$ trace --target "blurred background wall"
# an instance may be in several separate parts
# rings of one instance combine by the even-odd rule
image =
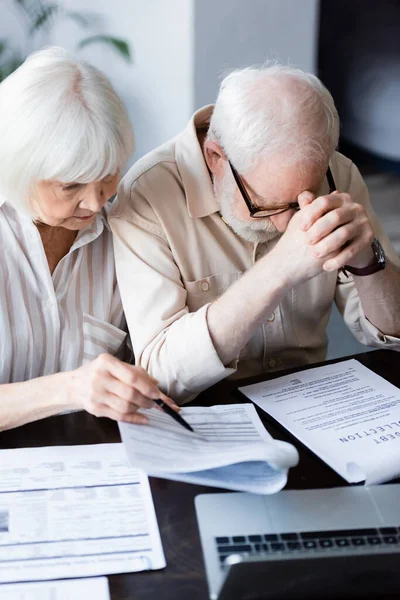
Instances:
[[[243,67],[263,62],[268,58],[290,63],[308,71],[315,72],[317,67],[318,23],[318,0],[194,0],[194,56],[193,64],[194,86],[194,102],[195,108],[211,103],[215,100],[222,75],[229,69]]]
[[[131,48],[132,63],[125,62],[114,49],[105,44],[93,44],[81,50],[81,55],[106,73],[125,102],[135,129],[137,144],[134,160],[175,135],[185,126],[194,110],[215,100],[220,78],[227,70],[275,59],[318,74],[331,91],[337,103],[342,120],[341,150],[358,164],[370,190],[372,203],[399,253],[400,246],[400,0],[394,0],[270,0],[101,0],[58,0],[59,9],[84,15],[93,11],[101,15],[94,31],[126,40]],[[73,50],[81,39],[90,33],[75,19],[50,18],[30,36],[28,22],[21,12],[21,5],[28,10],[42,0],[0,0],[0,63],[9,57],[9,47],[4,48],[4,43],[14,45],[24,55],[45,45],[54,44]],[[366,350],[348,332],[335,309],[328,329],[330,358]]]
[[[138,158],[162,142],[175,135],[184,125],[193,110],[193,14],[194,8],[192,0],[84,0],[59,0],[59,4],[66,10],[75,11],[84,15],[94,11],[102,16],[99,31],[125,39],[129,42],[132,54],[132,63],[128,64],[110,47],[96,43],[78,52],[81,56],[105,72],[126,104],[135,130],[137,147],[134,159]],[[27,53],[44,45],[59,45],[73,51],[79,40],[88,33],[74,21],[69,19],[54,20],[49,29],[43,28],[31,39],[27,39],[26,21],[16,5],[19,0],[0,0],[0,39],[7,37],[25,49]],[[25,0],[28,7],[32,0]]]
[[[126,39],[131,46],[133,62],[127,65],[112,49],[99,44],[84,49],[79,53],[107,74],[128,107],[137,138],[136,159],[176,134],[183,128],[196,108],[215,100],[220,78],[227,69],[263,62],[269,57],[290,62],[307,70],[316,71],[317,17],[318,0],[168,0],[96,0],[58,0],[66,10],[81,12],[94,11],[102,15],[101,31]],[[20,0],[0,0],[0,39],[9,38],[24,48],[26,54],[44,45],[56,44],[72,50],[85,33],[74,21],[66,19],[51,25],[49,32],[44,28],[30,40],[27,40],[26,22],[17,6]],[[28,5],[37,0],[21,0]]]

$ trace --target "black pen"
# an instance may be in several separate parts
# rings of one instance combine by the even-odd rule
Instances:
[[[187,429],[192,432],[194,432],[194,431],[190,425],[177,413],[168,405],[162,400],[160,399],[155,399],[154,402],[167,414],[173,418],[176,422],[180,424]]]

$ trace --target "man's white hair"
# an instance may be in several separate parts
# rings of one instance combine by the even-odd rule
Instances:
[[[339,118],[332,96],[318,78],[299,69],[268,62],[263,67],[251,67],[234,71],[227,75],[222,81],[212,117],[208,134],[209,139],[218,143],[236,168],[243,173],[253,168],[262,160],[273,154],[283,154],[287,163],[312,162],[324,165],[337,147],[339,135]]]
[[[121,170],[134,148],[133,131],[124,105],[105,76],[96,68],[83,61],[79,61],[62,48],[53,47],[31,54],[16,71],[0,84],[0,194],[21,213],[34,217],[28,202],[36,183],[41,180],[55,180],[66,182],[89,183]]]

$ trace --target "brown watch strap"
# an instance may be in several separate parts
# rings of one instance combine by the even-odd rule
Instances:
[[[357,276],[365,276],[373,274],[381,270],[385,269],[386,264],[386,260],[384,250],[377,238],[374,238],[371,247],[373,251],[374,257],[374,261],[372,264],[362,268],[351,267],[345,264],[342,270],[348,278],[347,272]]]
[[[381,264],[377,262],[375,262],[367,267],[361,268],[350,267],[347,265],[344,266],[343,269],[344,274],[347,275],[346,271],[357,276],[365,276],[373,274],[385,268],[385,265]]]

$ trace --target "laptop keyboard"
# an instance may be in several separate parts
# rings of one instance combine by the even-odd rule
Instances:
[[[378,529],[373,528],[348,530],[300,532],[273,534],[267,534],[225,537],[216,537],[215,540],[221,564],[225,561],[226,557],[232,554],[277,554],[310,551],[329,551],[341,549],[346,550],[362,549],[366,550],[371,547],[392,547],[398,545],[400,550],[400,527],[386,527]]]

